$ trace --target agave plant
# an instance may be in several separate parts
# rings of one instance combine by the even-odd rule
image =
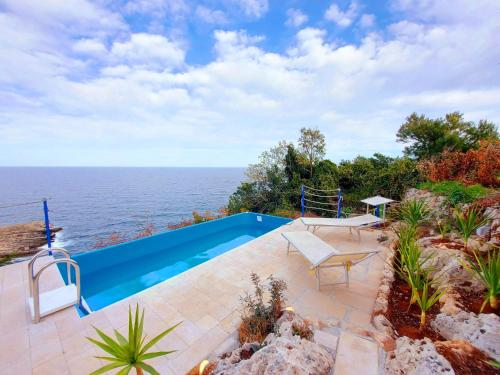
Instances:
[[[408,225],[416,228],[417,227],[424,222],[428,220],[431,212],[428,206],[424,200],[413,199],[402,202],[399,208],[399,213],[400,219],[407,223]]]
[[[463,212],[458,209],[455,210],[454,214],[459,231],[464,242],[464,248],[466,252],[468,249],[468,243],[469,239],[474,232],[479,228],[485,225],[489,222],[490,218],[482,216],[476,209],[472,208],[464,212]]]
[[[427,277],[424,282],[422,287],[422,291],[415,293],[416,301],[421,311],[420,323],[419,330],[422,330],[425,325],[426,321],[426,315],[428,310],[437,302],[438,302],[441,297],[446,291],[446,289],[441,289],[437,288],[431,295],[430,292],[431,280]]]
[[[497,299],[500,292],[500,251],[498,248],[488,253],[486,258],[479,256],[476,251],[473,251],[473,258],[468,256],[467,261],[466,268],[473,272],[476,276],[484,285],[488,289],[480,311],[482,312],[488,301],[492,309],[497,309],[498,305]]]
[[[167,355],[176,351],[168,351],[150,352],[149,350],[164,337],[174,330],[180,323],[178,323],[162,332],[150,341],[146,343],[146,335],[143,335],[144,319],[144,308],[139,318],[139,306],[137,305],[135,311],[135,315],[132,319],[132,312],[129,305],[128,334],[128,340],[118,331],[114,330],[116,339],[114,339],[95,327],[94,328],[99,336],[104,341],[99,341],[89,337],[86,338],[111,356],[101,356],[95,357],[110,363],[91,373],[91,375],[99,375],[115,369],[121,368],[117,375],[129,374],[132,369],[135,369],[137,375],[142,375],[145,370],[148,374],[159,375],[159,372],[145,362],[150,359]]]

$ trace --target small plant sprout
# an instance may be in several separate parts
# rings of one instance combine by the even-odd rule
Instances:
[[[150,341],[146,343],[146,335],[143,334],[144,320],[144,309],[139,318],[139,306],[136,304],[135,315],[133,319],[132,312],[129,305],[128,334],[128,339],[115,329],[114,332],[117,339],[114,339],[95,327],[94,328],[102,341],[87,337],[88,340],[110,355],[108,356],[98,356],[97,358],[110,363],[91,373],[91,375],[99,375],[116,369],[121,368],[117,374],[124,375],[135,369],[137,375],[142,375],[144,372],[155,375],[160,375],[152,366],[148,365],[145,361],[158,357],[164,356],[176,351],[166,351],[150,352],[149,350],[157,343],[176,328],[181,322],[165,330]]]
[[[416,301],[421,311],[420,323],[419,330],[423,329],[426,323],[426,315],[428,310],[437,302],[438,302],[441,297],[446,291],[446,289],[439,290],[441,289],[437,288],[431,295],[430,292],[431,280],[428,278],[426,278],[423,284],[422,291],[415,293]]]
[[[445,239],[446,235],[450,233],[452,228],[450,222],[446,220],[439,220],[437,223],[437,228],[440,234],[441,238],[441,239]]]
[[[498,305],[498,296],[500,293],[500,251],[498,247],[496,249],[488,253],[487,257],[482,257],[475,251],[473,251],[473,257],[466,258],[467,262],[464,266],[474,274],[484,285],[488,289],[480,311],[482,312],[488,301],[492,309],[497,309]]]
[[[465,212],[463,212],[456,208],[455,213],[454,213],[457,225],[464,243],[464,248],[466,252],[468,249],[468,242],[472,234],[479,228],[485,225],[489,222],[490,218],[484,217],[475,209],[470,209]]]

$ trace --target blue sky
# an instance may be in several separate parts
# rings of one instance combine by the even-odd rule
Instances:
[[[282,140],[295,141],[301,126],[318,127],[327,137],[327,156],[335,161],[376,152],[399,155],[403,146],[395,142],[395,133],[407,115],[414,111],[432,116],[443,116],[447,112],[459,110],[470,120],[485,118],[500,124],[500,50],[497,45],[500,32],[500,2],[492,0],[421,0],[355,1],[189,0],[46,0],[37,2],[25,0],[0,0],[0,165],[209,166],[244,166],[255,161],[260,153]]]

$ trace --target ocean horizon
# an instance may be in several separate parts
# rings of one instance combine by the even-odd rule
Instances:
[[[52,167],[14,167],[0,167],[0,226],[43,220],[42,198],[48,198],[49,218],[52,225],[64,228],[57,234],[55,245],[64,247],[74,254],[94,250],[98,241],[116,232],[128,239],[132,239],[148,224],[152,224],[156,232],[167,230],[167,226],[192,217],[192,212],[216,211],[227,204],[229,197],[243,180],[245,168],[235,167],[116,167],[109,166],[97,167],[90,166]]]

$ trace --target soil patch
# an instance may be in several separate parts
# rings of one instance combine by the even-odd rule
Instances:
[[[443,340],[445,339],[431,328],[430,323],[440,311],[439,303],[436,303],[431,309],[427,311],[426,318],[426,324],[421,330],[419,329],[420,321],[420,310],[417,304],[413,304],[409,309],[409,305],[411,294],[411,288],[400,278],[397,276],[393,283],[388,299],[388,308],[386,316],[391,323],[395,331],[398,336],[407,336],[413,339],[420,339],[427,337],[434,341],[437,340]],[[432,289],[430,293],[434,292]]]
[[[457,375],[474,375],[478,374],[487,375],[496,375],[500,374],[500,370],[488,364],[489,359],[486,355],[476,348],[468,345],[467,352],[460,350],[460,344],[458,344],[456,349],[449,342],[447,343],[436,342],[435,344],[437,352],[444,356],[449,361]]]
[[[486,291],[472,291],[466,288],[466,284],[462,287],[456,287],[455,289],[459,296],[458,302],[463,306],[464,310],[478,314],[481,313],[481,307],[484,301],[484,298]],[[483,309],[482,313],[489,314],[493,313],[500,317],[499,309],[493,310],[488,302]]]

